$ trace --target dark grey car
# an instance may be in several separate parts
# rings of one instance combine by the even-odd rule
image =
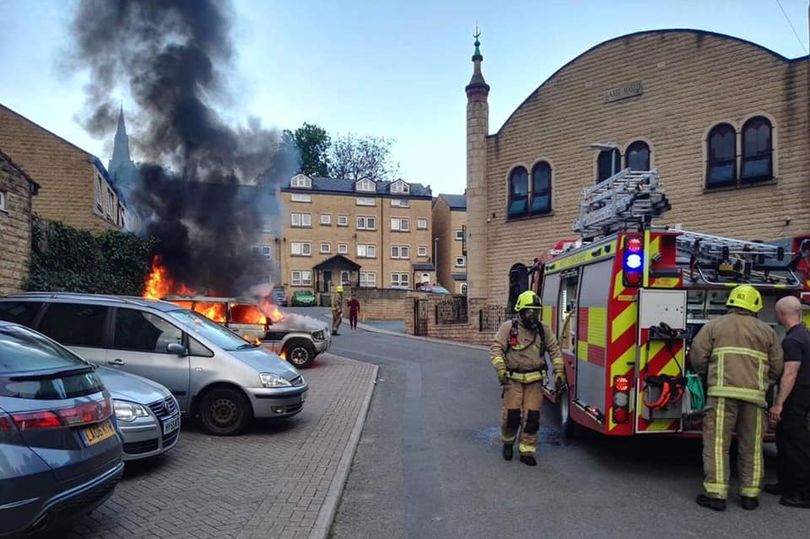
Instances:
[[[105,501],[112,493],[123,472],[122,443],[116,427],[111,398],[93,366],[53,341],[23,326],[0,321],[0,536],[55,529],[73,519],[84,515]]]

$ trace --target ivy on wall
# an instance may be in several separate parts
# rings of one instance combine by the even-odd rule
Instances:
[[[32,234],[32,253],[30,273],[24,288],[33,291],[60,291],[140,296],[150,267],[154,242],[140,238],[134,234],[115,231],[108,231],[95,235],[87,231],[75,229],[60,222],[34,219]]]

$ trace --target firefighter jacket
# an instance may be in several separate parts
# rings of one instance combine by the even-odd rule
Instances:
[[[697,373],[706,377],[709,397],[724,397],[746,401],[766,407],[766,392],[770,384],[775,383],[781,374],[783,366],[783,353],[776,334],[770,326],[744,311],[733,310],[727,314],[708,322],[698,333],[692,343],[689,355],[690,364]]]
[[[541,324],[544,335],[544,341],[537,332],[526,327],[520,322],[516,322],[517,336],[513,343],[511,337],[513,325],[513,321],[508,321],[501,325],[490,348],[490,356],[493,366],[499,371],[503,369],[508,371],[510,379],[524,383],[529,383],[542,380],[546,368],[545,355],[547,351],[552,359],[554,372],[563,372],[563,363],[560,348],[556,338],[547,325]]]
[[[331,294],[331,310],[336,313],[341,314],[343,311],[343,294],[335,292]]]

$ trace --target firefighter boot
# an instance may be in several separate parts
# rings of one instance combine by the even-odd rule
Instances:
[[[502,453],[504,460],[509,461],[511,461],[513,457],[513,445],[511,444],[504,444],[502,449]]]
[[[521,462],[529,466],[536,466],[537,464],[535,457],[532,455],[526,454],[528,455],[521,455],[520,458],[520,462]]]
[[[724,511],[726,508],[726,500],[724,499],[711,497],[705,494],[699,494],[696,500],[697,504],[710,509],[717,511]]]
[[[754,497],[741,496],[741,507],[746,510],[756,510],[759,506],[758,498]]]

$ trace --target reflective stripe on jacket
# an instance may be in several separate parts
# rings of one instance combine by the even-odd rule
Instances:
[[[698,333],[692,343],[689,355],[689,361],[695,371],[707,378],[708,397],[728,397],[754,403],[766,407],[765,395],[769,385],[776,382],[781,374],[783,366],[783,354],[775,332],[770,326],[746,312],[734,310],[728,314],[708,322]]]
[[[541,370],[545,369],[545,353],[548,352],[551,358],[555,372],[563,372],[563,364],[561,351],[556,338],[547,325],[542,324],[545,338],[545,350],[541,350],[543,342],[535,332],[518,323],[517,344],[509,345],[512,322],[507,320],[500,327],[495,336],[490,349],[490,355],[491,361],[496,370],[507,369],[510,373],[510,378],[523,383],[531,383],[542,379]]]

